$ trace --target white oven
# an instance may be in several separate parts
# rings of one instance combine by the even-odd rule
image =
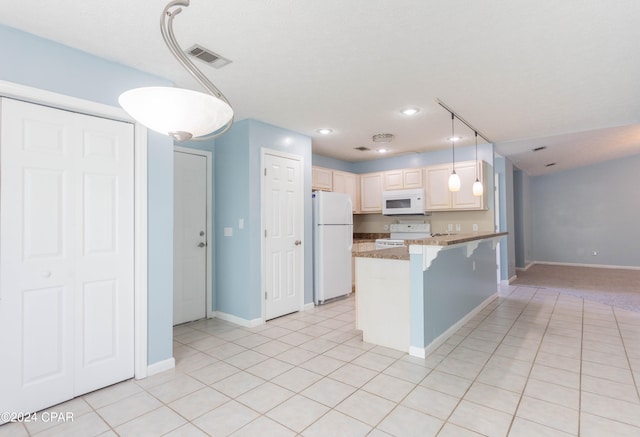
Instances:
[[[407,189],[403,190],[385,191],[382,194],[382,213],[385,215],[425,215],[425,209],[424,204],[425,193],[423,189]]]
[[[390,225],[390,232],[391,230],[390,238],[376,239],[375,245],[376,250],[405,246],[405,240],[407,240],[427,238],[431,236],[430,223],[395,223]]]

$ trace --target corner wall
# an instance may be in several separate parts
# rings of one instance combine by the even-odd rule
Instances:
[[[535,261],[587,265],[639,268],[640,264],[640,203],[640,154],[624,158],[532,178],[533,253]]]

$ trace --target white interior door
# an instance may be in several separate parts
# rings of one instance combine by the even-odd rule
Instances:
[[[1,100],[0,141],[0,341],[3,351],[0,367],[0,411],[36,411],[98,388],[132,377],[134,372],[133,338],[134,272],[133,125],[55,109],[5,98]]]
[[[207,182],[207,157],[180,151],[174,151],[174,294],[173,321],[174,325],[200,319],[206,317],[207,267],[207,199],[208,195]]]
[[[263,218],[265,225],[264,266],[265,316],[267,320],[300,310],[303,306],[304,292],[304,272],[302,235],[304,230],[303,219],[303,179],[301,158],[287,157],[265,152],[263,156],[264,169],[263,200]]]

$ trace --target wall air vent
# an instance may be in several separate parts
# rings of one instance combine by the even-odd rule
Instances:
[[[218,69],[232,62],[232,61],[221,56],[197,44],[193,45],[184,52],[188,55],[194,57],[207,64],[213,67]]]
[[[372,149],[362,146],[358,147],[356,147],[353,149],[360,151],[368,151]]]

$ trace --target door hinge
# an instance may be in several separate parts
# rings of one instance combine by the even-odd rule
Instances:
[[[267,296],[268,296],[266,291],[265,290],[265,295],[264,296],[265,300],[267,300]]]
[[[265,228],[264,233],[264,237],[267,238],[267,231]]]
[[[264,176],[268,175],[267,174],[267,169],[265,166],[264,171]]]

